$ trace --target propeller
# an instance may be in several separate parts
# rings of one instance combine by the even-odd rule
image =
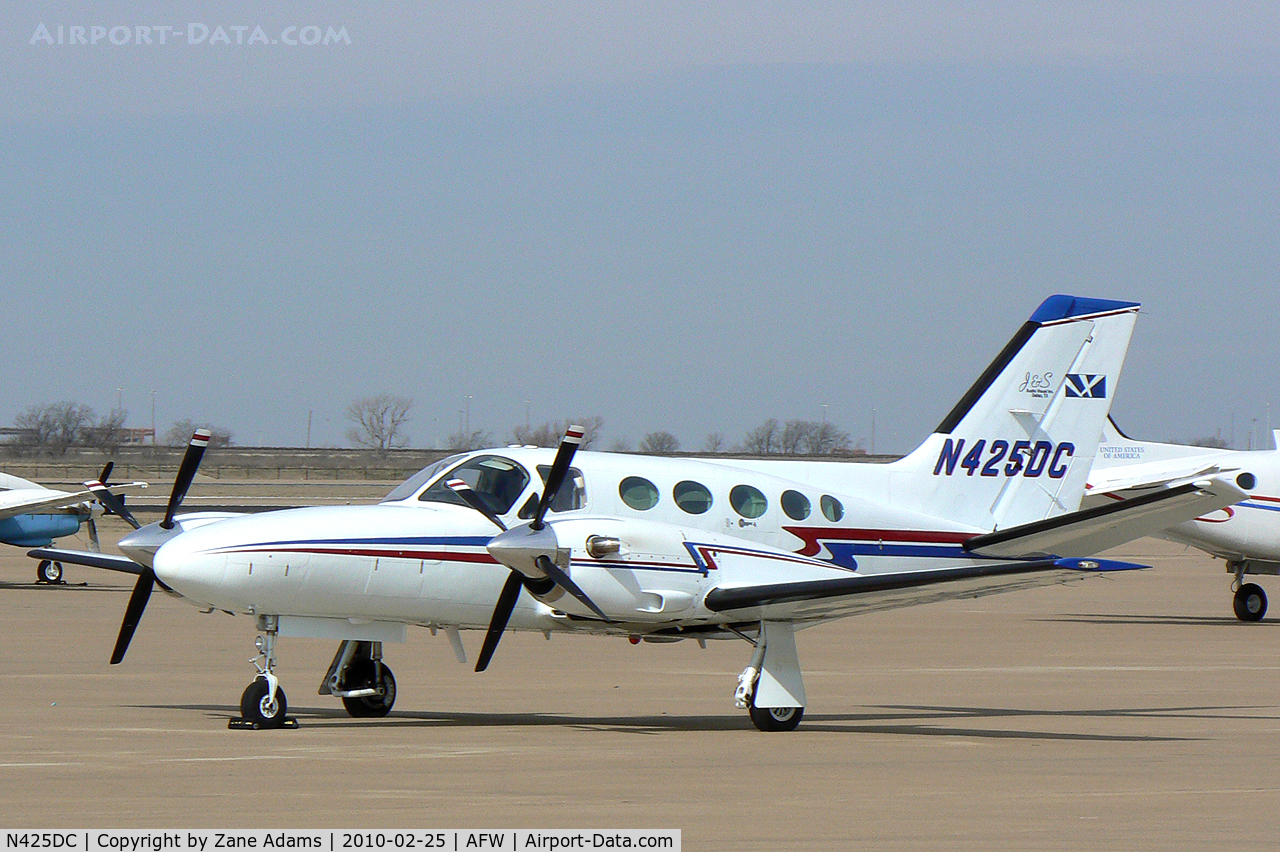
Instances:
[[[551,558],[544,553],[534,557],[533,563],[542,576],[530,576],[509,565],[510,572],[498,597],[474,670],[480,673],[486,669],[510,618],[523,586],[535,594],[545,594],[558,585],[607,622],[612,621]],[[582,441],[584,431],[581,426],[573,425],[567,429],[546,479],[545,487],[533,519],[528,526],[529,531],[540,532],[546,527],[545,516],[563,485],[575,454]],[[505,533],[508,528],[462,479],[452,479],[446,483],[465,503],[481,513]]]
[[[114,665],[120,663],[123,659],[155,585],[160,582],[151,566],[140,564],[140,572],[127,606],[110,662]],[[193,480],[211,436],[208,429],[196,429],[190,441],[179,466],[164,518],[158,526],[167,531],[175,529],[174,516]],[[118,510],[113,506],[106,504],[133,525],[137,530],[141,528],[118,500],[100,483],[93,483],[99,486],[109,499],[120,505]],[[102,497],[95,489],[91,489],[101,501]]]
[[[174,516],[193,480],[211,438],[211,430],[201,428],[195,430],[186,450],[176,476],[164,517],[159,526],[168,531],[174,527]]]
[[[157,580],[153,569],[146,566],[140,574],[130,597],[110,661],[112,665],[119,664],[123,659]]]

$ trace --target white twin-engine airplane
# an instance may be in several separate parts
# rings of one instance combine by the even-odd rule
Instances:
[[[138,529],[118,542],[124,557],[36,549],[32,554],[137,574],[111,662],[120,663],[155,583],[205,609],[253,615],[259,627],[257,677],[245,690],[236,726],[277,727],[286,724],[286,699],[275,672],[278,636],[323,638],[341,642],[319,692],[340,697],[353,716],[385,716],[395,700],[395,679],[383,659],[383,643],[405,641],[407,625],[443,630],[465,663],[459,630],[485,630],[475,670],[485,670],[505,629],[609,635],[649,641],[743,639],[753,647],[734,696],[761,731],[793,730],[806,703],[794,634],[798,628],[862,612],[1054,583],[1104,568],[1140,567],[1088,559],[1099,551],[1242,500],[1235,473],[1172,480],[1144,497],[1078,510],[1136,318],[1138,304],[1055,295],[1044,302],[929,438],[911,455],[887,465],[802,461],[709,461],[576,451],[582,432],[572,427],[557,450],[518,447],[454,455],[414,475],[378,505],[305,508],[236,516],[219,513],[176,514],[209,435],[197,430],[181,466],[163,522]],[[130,520],[104,488],[99,498]]]
[[[1249,493],[1244,501],[1173,526],[1157,534],[1163,538],[1198,548],[1226,561],[1227,571],[1233,574],[1233,610],[1242,621],[1261,621],[1267,609],[1267,596],[1259,584],[1243,582],[1244,575],[1280,575],[1280,449],[1240,451],[1141,441],[1125,436],[1108,417],[1099,452],[1089,479],[1084,506],[1097,505],[1159,491],[1170,481],[1212,474],[1248,471],[1241,484]],[[1280,431],[1275,436],[1280,443]]]

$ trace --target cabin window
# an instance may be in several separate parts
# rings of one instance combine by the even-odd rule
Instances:
[[[838,522],[843,518],[844,512],[844,508],[839,500],[829,495],[823,495],[820,500],[820,504],[823,515],[831,522]]]
[[[650,509],[657,505],[659,498],[659,491],[652,482],[642,477],[631,476],[622,480],[619,486],[619,494],[624,503],[630,508],[642,511]]]
[[[758,518],[764,514],[767,509],[767,499],[761,491],[753,486],[739,484],[730,491],[730,502],[736,512],[748,519]]]
[[[781,505],[784,512],[789,518],[798,521],[804,520],[811,514],[811,504],[808,498],[800,492],[793,490],[785,490],[781,496]]]
[[[523,467],[508,459],[497,456],[480,456],[471,459],[455,468],[421,494],[419,501],[438,502],[466,505],[462,499],[445,484],[447,480],[454,478],[463,479],[492,513],[498,515],[506,515],[529,481],[529,476]]]
[[[713,501],[710,491],[703,484],[686,480],[678,483],[673,490],[673,498],[680,509],[691,514],[702,514],[709,510]]]

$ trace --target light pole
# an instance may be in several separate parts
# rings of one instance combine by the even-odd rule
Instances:
[[[151,393],[151,420],[152,442],[153,448],[156,444],[156,391],[153,389]]]
[[[470,431],[470,418],[469,420],[470,403],[474,396],[469,394],[466,397],[466,406],[465,410],[466,414],[465,430],[469,441]]]

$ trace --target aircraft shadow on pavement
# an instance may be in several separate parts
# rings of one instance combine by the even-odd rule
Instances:
[[[955,724],[959,722],[984,720],[1143,719],[1155,722],[1167,719],[1197,719],[1280,718],[1255,714],[1262,707],[1176,707],[1044,710],[1011,708],[884,705],[861,712],[840,714],[808,714],[794,735],[810,732],[862,734],[894,734],[912,736],[1102,742],[1170,742],[1202,739],[1197,737],[1051,731],[1012,727],[988,728]],[[654,734],[679,731],[755,731],[746,714],[671,716],[599,716],[533,713],[469,713],[414,711],[394,711],[383,719],[354,719],[338,708],[290,707],[290,713],[301,725],[319,728],[503,727],[514,728],[552,727],[640,734]],[[201,711],[216,719],[228,719],[238,715],[233,706],[201,704],[134,705],[139,708]]]

